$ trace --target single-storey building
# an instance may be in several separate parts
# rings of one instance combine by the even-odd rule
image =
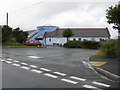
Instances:
[[[40,40],[43,44],[48,45],[53,45],[57,44],[61,45],[60,44],[62,45],[67,42],[67,41],[66,37],[63,37],[62,32],[67,28],[59,28],[55,26],[41,26],[36,28],[38,29],[32,32],[34,33],[32,33],[28,36],[28,40]],[[106,40],[110,39],[110,34],[108,28],[68,28],[72,30],[73,34],[73,36],[69,39],[72,40],[81,40],[79,41],[87,40],[98,41],[102,40]]]

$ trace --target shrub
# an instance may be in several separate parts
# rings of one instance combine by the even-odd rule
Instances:
[[[100,42],[94,41],[90,41],[84,40],[86,41],[82,41],[82,48],[86,48],[97,49],[100,47]]]
[[[119,45],[120,47],[120,42],[119,44],[118,40],[107,40],[109,41],[105,41],[101,43],[101,45],[100,50],[104,52],[105,56],[109,58],[118,58],[119,56],[120,50]]]
[[[64,47],[71,48],[81,48],[82,44],[81,45],[81,41],[70,41],[66,43],[62,46]]]
[[[89,41],[85,40],[86,41],[70,41],[64,44],[63,46],[69,48],[86,48],[95,49],[99,48],[100,44],[100,42],[93,41]]]

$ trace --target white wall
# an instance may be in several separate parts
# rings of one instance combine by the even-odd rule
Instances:
[[[63,44],[67,42],[67,39],[63,37],[59,38],[53,37],[48,38],[46,38],[46,45],[53,45],[53,43],[58,43],[63,45]],[[50,41],[49,39],[50,39],[52,40]]]
[[[59,38],[55,37],[50,37],[46,38],[46,45],[53,45],[53,43],[58,43],[63,45],[63,44],[67,42],[67,39],[64,37],[57,37]],[[78,40],[80,39],[78,38],[81,38],[81,41],[85,40],[89,40],[100,41],[100,39],[108,40],[110,38],[107,37],[71,37],[70,40],[75,40],[73,39]],[[51,40],[52,41],[49,40],[50,38]]]

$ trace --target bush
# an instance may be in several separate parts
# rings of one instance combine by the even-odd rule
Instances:
[[[119,58],[120,56],[119,57],[120,50],[119,45],[120,47],[120,43],[118,41],[120,40],[107,40],[109,41],[105,41],[101,43],[101,45],[100,50],[104,52],[105,56],[109,58]]]
[[[81,48],[82,44],[81,45],[81,41],[70,41],[66,43],[62,46],[64,47],[71,48]]]
[[[90,41],[84,40],[86,41],[82,41],[82,48],[86,48],[97,49],[100,47],[100,42],[94,41]]]
[[[63,46],[69,48],[87,48],[94,49],[98,49],[100,45],[100,42],[93,41],[89,41],[85,40],[87,41],[70,41],[64,44]]]

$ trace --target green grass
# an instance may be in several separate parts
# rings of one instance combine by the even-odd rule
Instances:
[[[18,43],[14,43],[8,42],[6,43],[2,43],[2,46],[5,47],[18,48],[45,48],[47,46],[26,46],[22,44]]]
[[[100,50],[96,52],[96,54],[91,56],[91,57],[98,58],[104,58],[105,56],[105,54],[101,51]]]
[[[17,48],[45,48],[45,46],[8,46],[6,47]]]

